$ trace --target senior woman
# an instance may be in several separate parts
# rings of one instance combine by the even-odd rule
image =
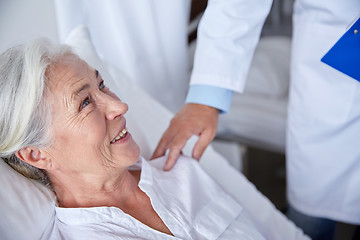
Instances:
[[[65,45],[56,45],[45,39],[38,39],[26,44],[9,49],[0,56],[0,103],[2,107],[0,117],[0,157],[17,171],[27,177],[38,180],[52,189],[56,195],[57,201],[55,222],[44,234],[43,239],[139,239],[232,239],[237,236],[246,239],[263,239],[247,218],[244,210],[212,181],[194,160],[185,157],[169,172],[161,171],[165,158],[148,162],[140,157],[140,150],[127,129],[124,115],[129,107],[106,87],[100,73],[78,57]]]

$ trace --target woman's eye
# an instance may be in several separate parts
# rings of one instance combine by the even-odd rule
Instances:
[[[105,86],[104,81],[101,81],[99,85],[99,89],[101,90],[105,89]]]
[[[80,111],[81,110],[87,106],[89,103],[90,105],[90,102],[89,97],[86,97],[82,102],[80,107]]]

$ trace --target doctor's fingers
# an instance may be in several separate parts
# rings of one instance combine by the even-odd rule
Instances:
[[[179,141],[178,138],[182,139],[180,138],[186,138],[185,141],[192,135],[190,134],[187,138],[186,137],[186,135],[183,137],[181,135],[185,134],[177,127],[171,124],[168,128],[164,133],[161,138],[151,158],[152,159],[160,157],[165,155],[167,149],[168,149],[173,146],[174,146],[174,142],[181,142],[181,140]],[[175,144],[180,146],[182,145],[180,144]]]
[[[166,151],[168,148],[170,142],[173,138],[175,135],[174,133],[173,135],[171,128],[169,127],[163,134],[158,144],[155,149],[153,154],[151,158],[151,160],[165,155]]]
[[[216,129],[210,128],[211,129],[207,129],[200,134],[199,138],[194,147],[192,153],[192,157],[197,160],[201,160],[200,159],[208,145],[209,145],[214,138],[216,134]]]
[[[164,171],[168,171],[172,169],[174,166],[179,156],[182,152],[180,148],[174,147],[172,148],[170,148],[169,154],[163,169]]]
[[[193,132],[189,130],[185,130],[180,128],[169,127],[169,129],[165,132],[160,141],[154,153],[152,158],[155,158],[164,155],[167,149],[170,149],[169,152],[168,158],[165,164],[164,169],[165,170],[169,170],[173,167],[176,162],[176,161],[187,141],[193,134]]]
[[[169,154],[164,167],[164,170],[167,171],[173,168],[179,156],[182,152],[182,150],[184,147],[187,141],[192,135],[191,131],[190,133],[189,131],[188,134],[184,134],[184,133],[176,135],[170,144],[169,149]]]
[[[170,151],[169,152],[168,158],[165,164],[164,169],[166,171],[170,170],[175,164],[179,156],[187,141],[193,134],[193,132],[189,130],[186,131],[184,130],[180,131],[178,131],[178,134],[176,134],[170,143],[169,146]]]

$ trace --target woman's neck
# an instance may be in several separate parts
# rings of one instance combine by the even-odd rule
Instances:
[[[122,208],[125,206],[127,208],[138,198],[144,194],[138,186],[140,178],[140,171],[129,171],[126,169],[120,173],[112,174],[102,177],[94,175],[83,176],[77,175],[73,176],[57,174],[49,176],[54,186],[54,189],[58,199],[58,203],[60,207],[70,208],[89,207],[112,206]]]
[[[54,184],[54,188],[58,198],[58,203],[60,207],[68,208],[91,207],[98,207],[107,206],[118,207],[124,212],[130,215],[147,226],[164,233],[173,235],[156,212],[152,207],[150,199],[138,186],[140,178],[140,171],[132,171],[124,170],[118,177],[105,181],[99,181],[99,179],[87,178],[85,182],[83,178],[66,176],[64,179],[69,180],[65,182],[50,175],[51,180]]]

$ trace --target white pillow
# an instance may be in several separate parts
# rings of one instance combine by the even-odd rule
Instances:
[[[0,191],[0,239],[40,239],[46,227],[50,224],[55,212],[54,211],[55,197],[51,191],[44,186],[37,182],[24,177],[9,166],[2,160],[0,160],[0,182],[1,186]]]

